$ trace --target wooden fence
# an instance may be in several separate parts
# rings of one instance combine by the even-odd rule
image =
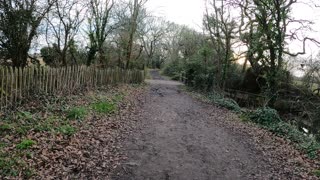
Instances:
[[[34,67],[20,68],[4,67],[0,68],[0,109],[13,106],[18,102],[19,102],[23,99],[29,98],[38,93],[58,95],[75,93],[74,92],[83,88],[93,88],[120,83],[141,83],[144,79],[144,75],[143,71],[134,70],[112,69],[103,69],[95,67],[79,66],[71,66],[67,67],[56,68],[42,67]]]

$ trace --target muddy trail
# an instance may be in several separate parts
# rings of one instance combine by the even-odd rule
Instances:
[[[198,101],[193,98],[179,89],[180,83],[163,79],[156,70],[151,72],[153,79],[148,81],[150,89],[146,98],[146,103],[142,106],[143,111],[140,119],[137,123],[136,130],[124,141],[124,148],[128,158],[117,170],[112,177],[116,180],[127,180],[134,179],[141,180],[146,179],[153,180],[194,180],[227,179],[295,179],[293,174],[286,172],[280,172],[285,167],[278,167],[270,162],[256,145],[252,137],[245,132],[236,130],[229,124],[225,122],[229,119],[236,118],[233,114],[224,109]]]

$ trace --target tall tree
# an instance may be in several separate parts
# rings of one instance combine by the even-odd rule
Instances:
[[[88,34],[90,42],[89,49],[87,64],[88,65],[90,65],[94,59],[97,52],[98,52],[99,56],[99,61],[102,65],[103,64],[105,60],[104,44],[107,38],[114,29],[115,29],[116,25],[110,23],[111,19],[111,13],[115,3],[114,0],[105,0],[107,1],[99,0],[90,0],[89,7],[89,19],[88,17],[89,25],[89,30]]]
[[[83,22],[84,18],[82,15],[84,9],[80,3],[76,0],[56,0],[52,9],[51,13],[48,14],[47,23],[48,23],[47,30],[47,34],[46,38],[49,45],[52,44],[52,46],[58,55],[59,63],[64,66],[68,65],[67,64],[67,56],[68,52],[72,53],[73,52],[68,50],[70,50],[74,44],[74,40],[79,31],[82,22]],[[72,58],[74,62],[72,63],[76,63],[76,59]]]
[[[165,21],[159,18],[153,17],[149,17],[151,18],[146,18],[146,19],[143,23],[141,30],[139,30],[139,35],[144,47],[145,52],[147,57],[146,64],[149,67],[154,59],[157,51],[158,53],[161,48],[162,48],[161,44],[161,40],[165,35],[168,31],[168,27]]]
[[[53,0],[0,0],[0,47],[2,50],[1,58],[7,59],[11,59],[12,63],[14,67],[22,67],[26,66],[28,57],[28,53],[30,49],[32,41],[38,33],[38,28],[41,22],[45,17],[50,10],[55,1]]]
[[[127,46],[126,49],[126,66],[127,70],[130,66],[130,63],[132,58],[132,54],[134,42],[135,35],[137,31],[138,21],[139,14],[147,1],[148,0],[134,0],[133,5],[131,1],[130,4],[134,6],[130,6],[130,10],[131,14],[129,25],[128,40]]]
[[[229,8],[226,4],[226,0],[213,0],[207,3],[206,12],[204,20],[205,28],[209,32],[212,42],[215,46],[215,50],[217,55],[218,77],[218,85],[223,88],[225,87],[227,77],[227,73],[229,69],[232,59],[233,54],[232,47],[236,32],[236,27],[237,25],[234,19],[232,18],[231,13]]]

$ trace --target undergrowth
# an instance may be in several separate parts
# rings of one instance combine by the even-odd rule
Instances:
[[[84,107],[74,107],[70,109],[67,113],[67,117],[68,119],[77,120],[83,120],[87,114],[87,109]]]
[[[126,92],[120,91],[108,93],[97,91],[91,98],[90,96],[82,97],[78,102],[79,96],[75,96],[66,98],[65,97],[49,99],[38,104],[37,108],[30,107],[28,106],[19,108],[15,111],[9,112],[1,116],[0,127],[0,179],[7,177],[13,179],[20,177],[27,179],[33,177],[37,172],[26,162],[36,156],[33,151],[38,148],[32,148],[37,145],[41,146],[42,142],[30,137],[35,134],[55,135],[56,134],[63,135],[63,138],[71,138],[85,123],[98,113],[101,114],[101,118],[116,111],[118,104],[122,102],[127,95]]]
[[[92,108],[97,112],[99,113],[108,114],[114,112],[116,109],[116,105],[112,102],[104,101],[106,102],[99,102],[92,104]]]
[[[295,126],[282,120],[277,111],[274,109],[266,107],[259,108],[255,110],[250,110],[242,109],[237,103],[237,102],[230,98],[226,98],[221,94],[217,92],[205,93],[193,92],[192,89],[187,88],[188,91],[190,91],[199,98],[210,103],[226,108],[234,112],[239,115],[240,119],[253,122],[257,124],[261,127],[268,130],[273,133],[279,136],[289,140],[296,144],[297,148],[301,150],[307,154],[310,159],[318,158],[317,154],[320,149],[320,144],[315,137],[309,136],[298,130],[299,129]]]

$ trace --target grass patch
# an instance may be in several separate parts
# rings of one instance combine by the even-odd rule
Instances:
[[[75,108],[71,108],[67,113],[67,118],[73,120],[82,120],[86,117],[87,113],[87,109],[84,107],[73,107]]]
[[[320,177],[320,170],[317,170],[313,171],[313,173],[315,176]]]
[[[124,99],[124,95],[122,94],[117,94],[113,96],[112,99],[113,101],[117,103],[123,101]]]
[[[36,142],[32,140],[26,139],[22,140],[18,145],[17,143],[16,148],[22,150],[31,148],[32,146],[36,144]]]
[[[35,124],[34,131],[37,132],[45,132],[52,131],[56,128],[55,127],[59,126],[62,122],[58,117],[52,116],[48,118],[43,121],[39,121],[39,122],[36,126]]]
[[[0,124],[0,133],[12,130],[13,128],[11,124],[3,123],[5,124]]]
[[[113,113],[116,109],[116,105],[113,103],[106,101],[104,102],[99,102],[92,104],[92,106],[93,110],[94,110],[99,113],[108,114]]]
[[[4,176],[10,176],[14,177],[19,175],[19,173],[18,169],[20,169],[23,165],[23,164],[19,158],[13,158],[6,154],[2,154],[1,156],[0,154],[0,174]]]
[[[55,130],[58,132],[62,133],[63,135],[70,136],[74,135],[76,132],[77,131],[76,128],[70,125],[63,125],[59,127]]]
[[[30,169],[27,165],[19,156],[15,156],[11,153],[0,153],[0,175],[5,179],[16,179],[13,177],[16,177],[20,175],[22,175],[23,179],[28,179],[32,177],[35,174],[33,169]]]

